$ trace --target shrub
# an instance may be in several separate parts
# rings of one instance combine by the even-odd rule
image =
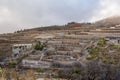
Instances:
[[[91,60],[96,58],[96,56],[91,55],[86,58],[87,60]]]
[[[43,50],[43,49],[45,46],[45,44],[37,43],[35,46],[35,50]]]
[[[95,59],[99,54],[99,48],[97,47],[89,49],[88,50],[89,54],[91,54],[85,59],[90,60]]]
[[[0,75],[3,71],[1,67],[0,66]]]
[[[103,46],[106,44],[106,40],[104,38],[100,38],[99,42],[98,40],[98,45]]]
[[[106,63],[108,61],[105,57],[104,59],[103,57],[102,62]]]
[[[43,70],[42,68],[38,68],[37,71],[37,72],[41,72],[42,74]]]
[[[9,62],[6,64],[10,67],[14,67],[18,64],[15,62]]]
[[[112,47],[115,49],[120,49],[120,45],[113,45]]]
[[[92,55],[93,54],[98,54],[99,50],[99,48],[97,47],[93,48],[92,48],[87,51]]]

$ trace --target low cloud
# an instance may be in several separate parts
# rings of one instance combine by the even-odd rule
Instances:
[[[71,21],[82,22],[93,21],[106,17],[114,15],[117,15],[120,11],[119,7],[120,1],[118,0],[0,0],[0,33],[11,32],[12,32],[19,29],[24,29],[28,28],[39,27],[49,25],[59,25],[66,24],[66,23]]]
[[[94,16],[91,17],[90,21],[94,21],[102,19],[107,17],[116,16],[120,16],[119,12],[120,14],[120,9],[119,4],[120,6],[120,0],[100,0],[100,5],[98,11],[97,9],[94,15]]]

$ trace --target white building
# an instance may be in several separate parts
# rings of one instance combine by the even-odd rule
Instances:
[[[14,44],[12,47],[12,51],[13,55],[17,55],[26,51],[32,49],[32,44]]]
[[[109,42],[115,44],[120,44],[120,37],[106,37]]]

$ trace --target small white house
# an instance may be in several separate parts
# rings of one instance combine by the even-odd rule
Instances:
[[[32,48],[32,44],[14,44],[12,47],[12,51],[13,55],[17,55],[21,53],[31,49]]]

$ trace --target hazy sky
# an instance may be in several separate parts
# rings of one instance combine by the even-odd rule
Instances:
[[[46,25],[53,25],[66,24],[66,23],[71,21],[82,22],[93,21],[101,19],[107,17],[111,16],[118,15],[120,14],[120,9],[119,4],[120,6],[120,0],[0,0],[0,33],[11,32],[12,32],[19,29],[29,28],[38,27]]]

